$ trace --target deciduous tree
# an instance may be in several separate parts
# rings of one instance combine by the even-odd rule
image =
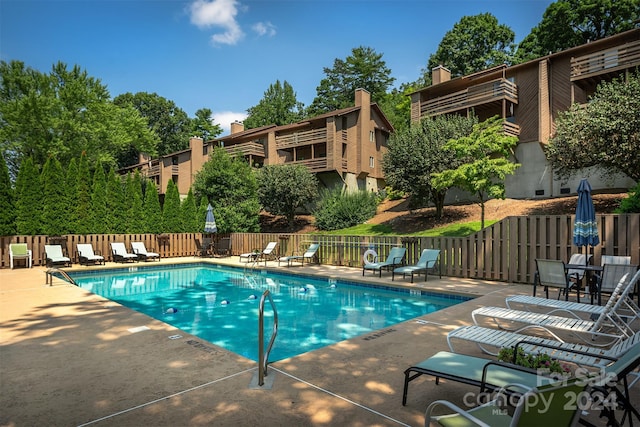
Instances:
[[[636,181],[640,181],[640,117],[640,72],[635,72],[627,80],[619,79],[601,83],[588,104],[584,105],[574,104],[570,110],[560,113],[556,121],[556,131],[546,150],[547,157],[557,175],[561,178],[573,177],[586,167],[596,166],[607,175],[623,173]]]
[[[505,195],[504,181],[507,175],[513,174],[520,165],[511,161],[512,151],[518,141],[517,137],[509,136],[504,133],[503,124],[504,120],[498,116],[475,125],[471,134],[457,139],[452,139],[445,145],[445,149],[450,149],[456,152],[457,156],[466,162],[454,169],[447,170],[433,174],[432,185],[437,189],[449,188],[454,186],[467,191],[476,198],[481,208],[481,228],[484,228],[485,208],[485,202],[490,198],[504,199]]]
[[[307,204],[315,200],[318,194],[318,182],[315,176],[304,165],[288,165],[276,165],[266,166],[259,171],[259,178],[258,197],[264,209],[274,215],[281,215],[285,216],[290,228],[293,228],[296,212]]]

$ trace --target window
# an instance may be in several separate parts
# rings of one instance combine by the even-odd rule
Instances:
[[[203,145],[203,156],[206,156],[208,152],[208,145],[204,144],[206,145]]]
[[[373,131],[370,131],[370,135],[369,136],[370,142],[375,142],[375,131],[371,130]]]
[[[375,166],[375,160],[373,156],[370,156],[369,161],[370,168],[374,168]]]

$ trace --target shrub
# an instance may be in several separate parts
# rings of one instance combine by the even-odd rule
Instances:
[[[640,182],[634,188],[629,191],[629,195],[625,199],[621,200],[619,208],[616,211],[616,213],[640,213]]]
[[[331,191],[324,191],[314,213],[315,219],[315,225],[321,230],[334,230],[346,228],[360,224],[371,218],[375,215],[377,207],[377,198],[376,194],[365,191],[360,191],[347,193],[338,188]]]
[[[515,364],[521,366],[534,369],[539,369],[548,370],[552,373],[557,373],[566,374],[570,373],[570,369],[565,365],[545,354],[526,354],[522,348],[518,348]],[[509,363],[514,363],[514,347],[506,347],[501,349],[498,355],[498,360]]]

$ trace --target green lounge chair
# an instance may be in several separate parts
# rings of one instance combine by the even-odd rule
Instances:
[[[406,253],[406,247],[393,247],[390,251],[388,256],[386,260],[382,262],[378,262],[378,257],[374,258],[374,263],[364,263],[363,268],[362,275],[364,276],[366,270],[377,271],[379,272],[379,277],[381,277],[382,269],[386,269],[388,270],[399,266],[403,264]]]
[[[26,243],[12,243],[9,245],[10,259],[10,265],[12,270],[14,267],[14,260],[18,260],[22,259],[26,260],[26,264],[30,269],[32,266],[32,251],[28,247]]]
[[[434,269],[438,260],[440,253],[440,249],[424,249],[418,261],[415,265],[411,265],[399,267],[392,270],[392,282],[394,279],[395,274],[402,274],[404,279],[407,273],[411,275],[411,283],[413,283],[414,274],[419,274],[423,272],[425,276],[425,281],[427,281],[428,271]],[[441,271],[440,273],[440,279],[441,277]]]
[[[503,395],[509,391],[509,386],[499,392],[495,399],[484,404],[467,410],[461,408],[450,402],[443,400],[434,401],[428,407],[425,414],[425,426],[429,426],[434,422],[446,427],[451,426],[475,425],[482,426],[535,426],[575,426],[580,418],[581,408],[579,399],[588,384],[575,378],[553,384],[532,388],[525,392],[518,400],[513,413],[501,404],[508,401]],[[454,412],[453,414],[436,416],[432,414],[435,409],[443,406]]]

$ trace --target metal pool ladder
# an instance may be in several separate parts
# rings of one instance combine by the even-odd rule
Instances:
[[[53,267],[54,268],[50,268],[45,271],[46,277],[46,285],[52,286],[53,284],[53,278],[55,274],[59,274],[69,282],[73,285],[78,286],[76,282],[68,275],[66,271]]]
[[[258,335],[259,339],[258,360],[259,365],[258,376],[258,386],[264,386],[264,378],[267,374],[268,357],[277,335],[278,323],[278,318],[277,311],[269,290],[265,290],[261,298],[259,306],[259,331]],[[265,354],[264,351],[264,306],[266,298],[268,299],[272,308],[274,313],[273,326],[273,331]]]

